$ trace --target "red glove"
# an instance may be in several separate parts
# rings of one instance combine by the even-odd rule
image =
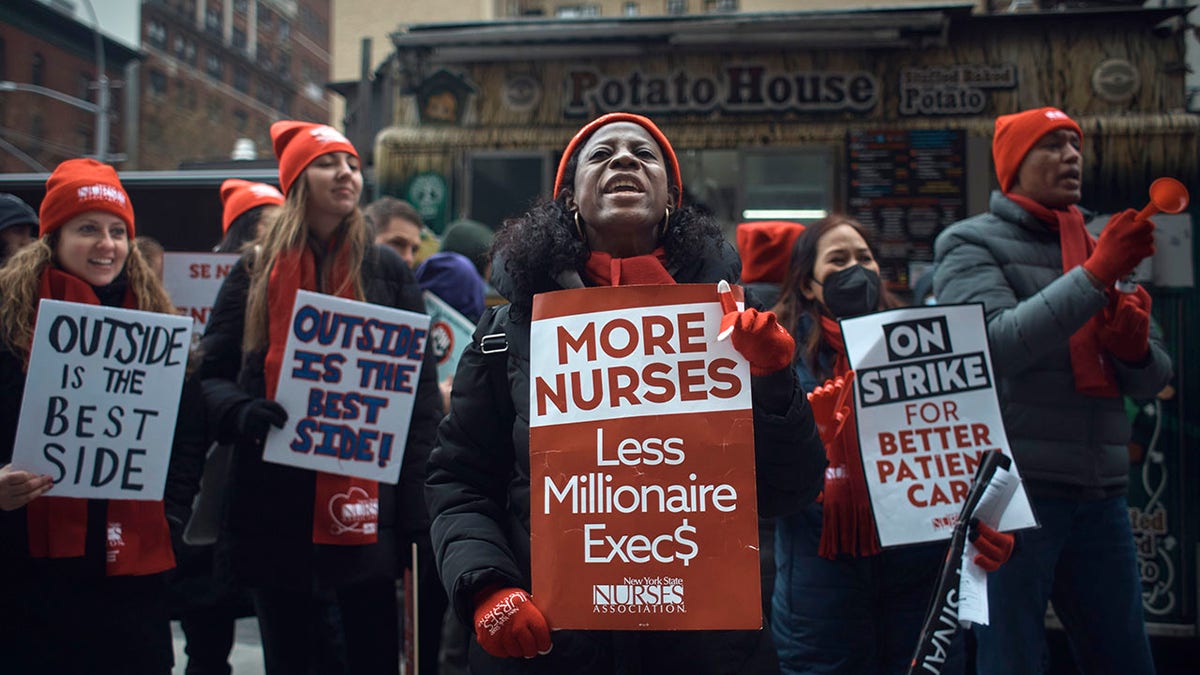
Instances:
[[[850,409],[846,401],[851,391],[855,373],[851,369],[846,376],[826,381],[823,386],[819,386],[807,395],[820,436],[825,445],[829,446],[836,442],[842,431],[844,423],[849,415]]]
[[[985,523],[973,518],[970,523],[968,538],[974,545],[978,552],[972,561],[987,572],[994,572],[1010,558],[1014,545],[1014,538],[1012,534],[997,531]]]
[[[1085,269],[1107,286],[1111,286],[1115,282],[1131,273],[1141,260],[1152,255],[1155,251],[1154,238],[1154,224],[1148,219],[1139,222],[1135,222],[1136,210],[1127,209],[1122,212],[1112,215],[1102,231],[1096,247],[1083,265]]]
[[[718,340],[722,340],[731,335],[734,348],[749,361],[751,374],[757,376],[776,372],[791,364],[796,344],[791,335],[779,325],[773,312],[760,312],[753,308],[739,311],[728,283],[723,280],[718,283],[718,292],[724,313]]]
[[[548,625],[542,613],[533,603],[530,595],[521,589],[510,587],[483,591],[477,597],[474,619],[476,639],[486,652],[498,658],[513,657],[531,658],[549,652],[552,647]]]
[[[1140,361],[1147,355],[1150,322],[1149,309],[1150,300],[1148,294],[1139,286],[1137,292],[1130,294],[1121,294],[1115,303],[1111,303],[1103,310],[1103,319],[1098,334],[1101,345],[1116,358],[1127,363],[1135,363]]]

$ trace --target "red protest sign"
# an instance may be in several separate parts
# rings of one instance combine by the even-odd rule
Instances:
[[[748,364],[727,341],[716,341],[722,315],[715,284],[581,289],[540,295],[535,300],[531,333],[531,541],[534,596],[554,629],[747,629],[761,626],[753,436]]]

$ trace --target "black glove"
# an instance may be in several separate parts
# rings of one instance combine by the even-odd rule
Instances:
[[[255,438],[265,437],[271,425],[281,429],[288,419],[288,414],[282,406],[273,400],[259,398],[243,403],[238,410],[236,418],[236,424],[240,435]]]

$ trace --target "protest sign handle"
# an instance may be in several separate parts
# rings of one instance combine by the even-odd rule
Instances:
[[[939,578],[922,626],[921,632],[908,671],[909,675],[931,672],[940,673],[940,663],[937,654],[944,655],[959,626],[957,609],[957,595],[961,574],[961,563],[971,516],[998,468],[1009,469],[1012,460],[997,449],[984,454],[966,498],[953,532]]]

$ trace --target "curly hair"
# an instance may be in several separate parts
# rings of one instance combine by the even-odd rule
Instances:
[[[284,202],[273,222],[264,223],[263,232],[258,242],[262,247],[250,270],[251,278],[248,294],[244,326],[244,348],[248,351],[265,349],[269,341],[269,303],[268,290],[270,273],[280,254],[287,250],[307,246],[308,230],[305,220],[306,207],[309,189],[306,180],[297,180],[291,187]],[[348,281],[353,287],[354,299],[361,300],[365,297],[361,274],[362,262],[369,244],[369,230],[361,211],[357,206],[338,226],[337,233],[342,234],[341,245],[348,248],[350,268],[355,273]],[[331,294],[337,294],[343,289],[331,289]]]
[[[59,265],[54,259],[54,249],[59,239],[59,233],[56,229],[15,253],[0,270],[0,288],[4,289],[4,301],[0,305],[0,342],[27,366],[33,335],[35,313],[39,299],[39,290],[42,271],[48,265]],[[144,311],[173,314],[177,311],[156,274],[151,269],[137,246],[130,240],[124,271],[137,302],[136,309]]]
[[[566,271],[582,272],[591,252],[587,242],[580,240],[572,212],[567,207],[566,197],[562,192],[554,199],[541,201],[520,216],[505,220],[494,241],[491,251],[494,260],[503,263],[503,272],[510,280],[509,298],[514,316],[527,318],[531,311],[533,294],[560,289],[556,277]],[[708,211],[692,205],[686,205],[671,212],[665,232],[660,241],[666,253],[668,269],[673,269],[689,259],[717,251],[723,236],[717,223]],[[582,143],[570,157],[564,171],[562,183],[568,186],[573,185]],[[668,188],[683,189],[670,178]]]
[[[832,316],[822,303],[804,296],[802,291],[815,281],[814,274],[817,261],[818,244],[825,234],[840,225],[849,225],[863,237],[874,256],[876,251],[872,235],[859,222],[850,216],[834,213],[809,224],[794,243],[789,268],[781,289],[781,294],[773,310],[777,315],[779,323],[796,337],[796,352],[793,360],[802,360],[819,380],[832,376],[821,367],[818,355],[827,346],[820,325],[820,316]],[[877,310],[899,307],[904,304],[887,290],[886,286],[881,286]],[[801,334],[804,327],[805,319],[809,322],[807,334]]]

